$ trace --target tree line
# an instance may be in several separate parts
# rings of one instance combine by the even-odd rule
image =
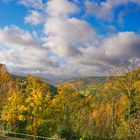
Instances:
[[[52,90],[52,87],[44,81],[39,78],[32,76],[26,76],[26,78],[17,80],[13,79],[11,74],[6,69],[5,65],[0,64],[0,122],[3,126],[7,126],[9,128],[14,132],[25,133],[47,137],[58,137],[59,139],[76,140],[105,140],[124,139],[122,140],[132,139],[137,140],[140,136],[140,69],[135,67],[135,70],[124,69],[124,67],[116,71],[114,78],[109,79],[107,82],[98,86],[92,85],[99,88],[96,91],[96,93],[91,90],[87,95],[82,94],[85,89],[83,89],[84,85],[73,86],[71,83],[62,84],[57,86],[57,90]],[[81,94],[80,87],[82,87],[82,92]]]

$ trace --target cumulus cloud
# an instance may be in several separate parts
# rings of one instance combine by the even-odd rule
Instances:
[[[109,70],[112,66],[116,66],[120,65],[129,60],[133,57],[140,58],[140,35],[134,32],[117,32],[115,27],[111,25],[106,26],[112,32],[107,35],[99,35],[94,28],[86,19],[75,16],[81,12],[77,4],[78,0],[51,0],[44,4],[42,1],[38,0],[33,1],[29,0],[20,0],[17,2],[29,8],[29,14],[24,18],[25,22],[34,25],[43,24],[43,38],[34,37],[33,34],[20,28],[16,26],[12,26],[6,27],[0,29],[0,62],[7,64],[11,70],[15,72],[30,73],[38,75],[42,74],[43,75],[51,74],[64,75],[72,75],[76,76],[81,75],[106,75]],[[112,20],[114,15],[113,8],[131,2],[136,4],[140,4],[140,0],[108,0],[104,2],[98,3],[93,2],[86,0],[85,4],[87,8],[89,13],[91,13],[95,16],[102,19],[107,18],[107,20]],[[65,61],[62,66],[62,59]],[[48,55],[50,51],[52,54]]]
[[[25,30],[18,28],[20,27],[14,26],[9,26],[11,27],[6,26],[6,27],[0,29],[0,39],[1,43],[3,43],[7,46],[12,46],[16,48],[17,48],[17,46],[28,47],[38,46],[38,42],[39,44],[38,40],[37,40],[34,38],[32,36],[28,31],[23,31]]]
[[[19,69],[21,73],[24,73],[25,71],[24,69],[30,73],[30,71],[44,70],[48,68],[46,67],[57,67],[58,65],[55,59],[55,62],[53,58],[54,57],[48,57],[48,51],[44,48],[40,46],[40,44],[37,39],[33,38],[33,36],[27,31],[25,31],[21,29],[16,26],[11,26],[9,27],[5,27],[2,29],[0,29],[0,48],[3,48],[1,49],[0,50],[0,62],[6,64],[12,71],[16,71],[16,73]]]
[[[121,32],[116,35],[109,37],[104,41],[104,47],[106,55],[111,59],[115,58],[119,58],[121,60],[122,58],[127,59],[131,58],[132,57],[140,57],[140,35],[137,34],[133,32]]]
[[[57,0],[53,0],[48,2],[48,16],[44,26],[44,32],[46,36],[44,40],[45,44],[44,44],[47,49],[52,51],[56,53],[60,57],[64,57],[69,65],[73,68],[70,73],[75,73],[80,75],[91,74],[95,74],[97,75],[105,73],[113,66],[117,66],[122,64],[127,61],[133,57],[140,58],[139,52],[140,40],[140,36],[133,32],[121,32],[117,33],[113,27],[114,26],[110,26],[111,29],[114,30],[114,33],[107,36],[102,37],[96,33],[93,27],[85,20],[79,19],[74,16],[68,16],[73,13],[73,11],[78,12],[78,7],[69,8],[69,11],[66,10],[62,3],[62,10],[60,4],[58,8],[58,4],[54,5]],[[71,6],[75,3],[71,2],[67,2],[69,3],[65,3],[66,7]],[[116,0],[116,5],[122,3],[117,1]],[[52,9],[56,9],[57,13]],[[65,69],[69,68],[65,66]],[[64,2],[63,0],[60,2]],[[102,12],[105,13],[105,11]]]
[[[47,6],[47,12],[49,16],[54,17],[63,17],[67,16],[66,17],[70,14],[74,14],[79,11],[78,7],[71,1],[65,0],[50,0],[52,1],[48,1]]]
[[[140,1],[138,0],[108,0],[98,3],[94,1],[87,0],[86,2],[85,0],[85,4],[87,11],[87,13],[91,14],[98,18],[103,20],[107,20],[111,21],[114,17],[114,9],[121,5],[127,5],[128,3],[132,3],[138,5],[140,5]]]
[[[72,56],[77,55],[80,53],[78,49],[80,47],[86,47],[92,40],[95,34],[95,33],[92,27],[85,21],[80,20],[75,18],[67,19],[63,19],[65,20],[59,19],[49,18],[46,23],[45,25],[45,29],[44,31],[47,37],[45,39],[46,43],[45,44],[46,48],[50,49],[56,53],[60,56]]]
[[[24,19],[25,23],[28,23],[34,25],[38,25],[42,23],[43,23],[44,19],[41,14],[40,12],[33,10],[29,12],[29,16],[28,14]]]
[[[41,10],[45,7],[44,6],[43,0],[18,0],[18,4],[24,5],[25,6],[29,8],[37,9]]]
[[[101,39],[101,42],[98,47],[92,46],[91,46],[87,48],[82,48],[81,51],[83,55],[79,58],[77,59],[79,63],[83,63],[86,65],[97,65],[97,66],[101,65],[116,66],[124,64],[124,62],[129,60],[134,57],[136,58],[140,58],[140,35],[137,34],[133,32],[120,32],[113,35],[105,37]]]
[[[95,35],[96,34],[93,28],[87,21],[83,20],[81,20],[73,16],[71,17],[68,16],[71,14],[73,14],[78,11],[78,7],[72,2],[64,0],[52,0],[47,3],[48,18],[47,19],[44,26],[44,32],[46,36],[46,38],[44,38],[45,43],[44,45],[50,50],[54,51],[57,55],[61,57],[65,57],[70,56],[68,57],[74,56],[80,54],[79,47],[86,47],[91,41],[92,43],[93,38]]]

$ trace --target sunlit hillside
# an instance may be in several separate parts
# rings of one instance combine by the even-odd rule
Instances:
[[[77,140],[75,139],[89,140],[100,139],[98,140],[107,139],[138,139],[140,135],[139,136],[140,126],[140,81],[140,68],[129,72],[123,75],[112,78],[107,78],[106,82],[102,82],[99,80],[91,80],[91,77],[86,78],[82,78],[61,84],[56,87],[52,86],[48,84],[43,80],[34,76],[20,77],[13,78],[11,74],[7,72],[5,66],[1,64],[0,67],[0,101],[1,107],[0,109],[1,127],[5,128],[6,133],[4,134],[13,137],[15,136],[12,132],[20,134],[16,136],[19,137],[28,138],[24,134],[35,136],[49,137],[50,138],[57,137],[57,139],[70,139]]]

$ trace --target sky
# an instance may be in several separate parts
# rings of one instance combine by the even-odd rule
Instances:
[[[113,67],[117,67],[129,61],[133,58],[140,59],[140,0],[0,0],[0,62],[6,65],[10,72],[19,75],[25,75],[30,74],[38,76],[47,77],[48,75],[67,76],[72,76],[103,75],[107,75]]]

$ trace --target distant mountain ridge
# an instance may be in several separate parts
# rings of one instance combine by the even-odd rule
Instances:
[[[93,76],[79,77],[71,77],[73,78],[62,76],[64,77],[60,76],[61,77],[57,76],[50,76],[46,78],[40,77],[39,78],[45,81],[49,84],[53,85],[54,86],[61,84],[69,83],[73,83],[73,84],[78,82],[79,81],[84,82],[84,84],[88,84],[93,82],[93,81],[104,83],[106,80],[106,76]],[[13,75],[12,74],[12,78],[15,80],[17,79],[21,80],[24,80],[26,77],[25,76]]]

